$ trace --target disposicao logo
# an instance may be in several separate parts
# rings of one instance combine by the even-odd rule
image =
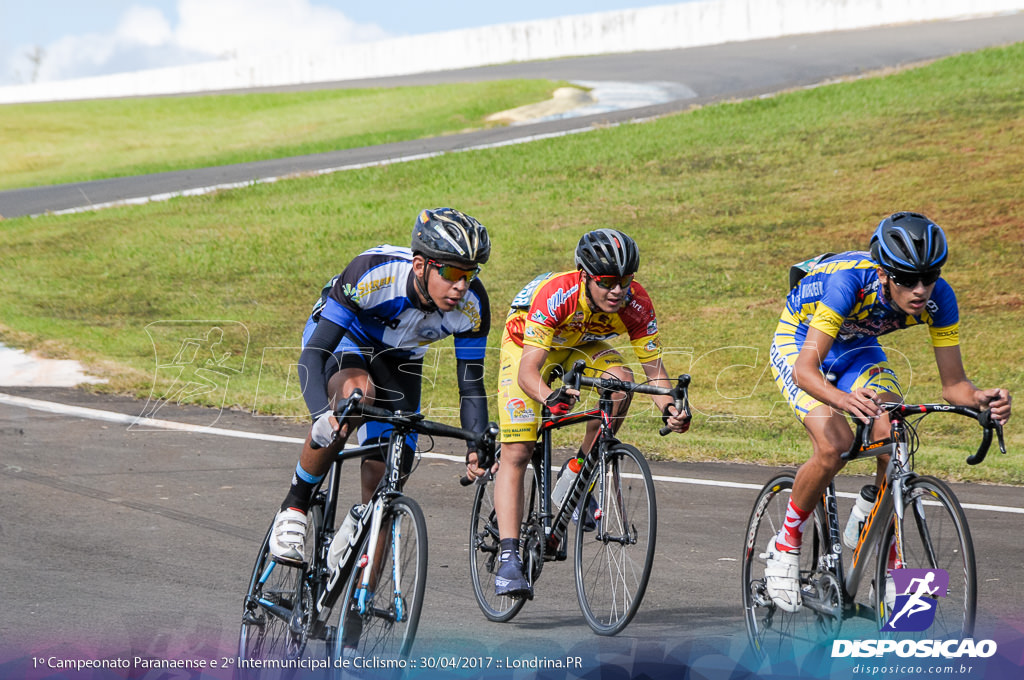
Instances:
[[[888,620],[882,631],[918,632],[926,630],[934,621],[939,598],[947,597],[949,578],[948,572],[941,569],[890,569],[897,596]]]
[[[933,624],[940,599],[948,596],[949,576],[947,571],[940,569],[890,569],[896,594],[894,604],[885,625],[881,630],[885,632],[923,632]],[[831,657],[879,657],[892,652],[901,657],[988,658],[997,652],[997,643],[992,640],[975,640],[969,638],[962,640],[951,639],[943,640],[893,640],[833,640]]]

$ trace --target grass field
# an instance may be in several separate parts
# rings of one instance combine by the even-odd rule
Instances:
[[[0,106],[0,136],[4,141],[4,152],[0,159],[0,190],[238,163],[348,149],[459,132],[487,126],[484,119],[490,113],[547,99],[560,84],[533,79],[386,89],[318,90],[281,94],[261,93],[220,96],[181,96]]]
[[[230,382],[193,400],[274,414],[303,415],[294,374],[301,328],[321,286],[361,250],[384,241],[404,245],[419,208],[451,204],[477,217],[489,227],[496,248],[484,274],[494,310],[488,372],[494,377],[504,306],[536,272],[572,269],[572,250],[581,232],[606,225],[633,234],[642,249],[640,279],[656,302],[670,373],[690,372],[696,424],[687,435],[658,439],[648,401],[638,398],[622,436],[661,458],[790,464],[804,461],[810,448],[800,426],[784,407],[767,369],[767,348],[785,296],[788,265],[827,250],[863,249],[878,219],[898,209],[919,210],[944,226],[952,244],[945,275],[959,295],[963,352],[968,373],[981,386],[1023,387],[1024,209],[1020,179],[1024,174],[1024,45],[959,56],[901,73],[695,110],[649,122],[507,147],[89,214],[0,221],[0,341],[82,361],[111,383],[97,388],[160,397],[169,387],[184,338],[206,339],[211,327],[223,328]],[[922,424],[918,468],[951,478],[1024,484],[1024,439],[1015,420],[1006,431],[1011,452],[969,470],[963,461],[980,439],[978,427],[933,416]],[[938,401],[940,388],[925,329],[919,328],[883,337],[911,400]],[[429,380],[423,400],[433,417],[455,416],[457,401],[449,342],[427,355]],[[102,176],[113,165],[128,173],[209,161],[168,142],[154,161],[95,164],[73,153],[76,177]],[[402,90],[374,92],[375,103],[360,113],[364,125],[380,122],[370,111],[391,110],[411,97]],[[272,132],[244,156],[296,152]],[[48,143],[46,133],[21,127],[20,156]],[[215,120],[238,105],[231,97],[211,97],[202,105]],[[528,101],[521,83],[515,94],[487,100],[496,110]],[[91,143],[91,126],[83,124],[68,134],[78,149]],[[389,139],[387,129],[350,131],[358,139]],[[15,184],[56,181],[22,170]],[[435,121],[415,134],[444,133],[455,128]],[[321,148],[339,138],[333,133],[302,148]],[[137,125],[160,130],[161,115]],[[861,461],[850,469],[865,474],[873,465]],[[535,91],[541,99],[554,86],[548,82]],[[225,150],[217,162],[241,160]],[[476,110],[467,120],[478,121],[490,111]]]

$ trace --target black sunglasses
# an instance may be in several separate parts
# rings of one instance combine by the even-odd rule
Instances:
[[[915,288],[919,281],[923,286],[929,286],[935,283],[940,277],[941,273],[939,269],[922,272],[914,272],[894,270],[892,271],[887,271],[887,275],[897,286],[905,288]]]

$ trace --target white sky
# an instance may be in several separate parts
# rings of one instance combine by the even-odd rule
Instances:
[[[392,37],[588,13],[675,3],[687,0],[512,0],[503,3],[490,0],[107,0],[0,0],[0,86],[31,82],[57,80],[208,61],[233,54],[276,52],[297,47],[306,49]]]

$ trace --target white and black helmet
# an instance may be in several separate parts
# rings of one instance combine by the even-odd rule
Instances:
[[[454,209],[446,208],[426,209],[420,212],[413,227],[411,245],[413,253],[432,259],[470,267],[474,267],[486,263],[489,258],[491,245],[486,228],[471,216]]]
[[[603,276],[607,275],[624,276],[636,273],[639,267],[640,260],[638,246],[632,238],[617,230],[605,228],[592,231],[582,235],[575,252],[576,266],[592,276]]]

